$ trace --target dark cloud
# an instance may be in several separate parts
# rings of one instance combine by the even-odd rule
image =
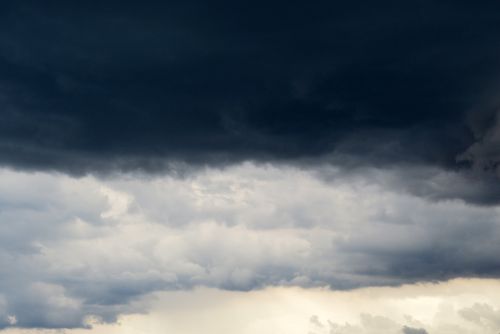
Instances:
[[[172,160],[200,164],[226,163],[247,160],[289,160],[319,157],[332,152],[348,156],[364,157],[359,162],[369,164],[411,162],[457,167],[456,157],[468,149],[477,139],[467,111],[491,98],[498,72],[499,60],[497,2],[487,2],[477,5],[454,1],[420,1],[409,4],[393,1],[355,3],[324,1],[307,4],[300,2],[201,2],[192,0],[169,3],[112,1],[96,4],[71,4],[55,1],[44,2],[20,1],[2,4],[0,30],[0,97],[2,120],[0,127],[0,157],[2,164],[16,167],[59,170],[72,173],[117,170],[164,170]],[[487,120],[496,109],[486,108],[477,111]]]
[[[141,234],[120,229],[115,220],[134,221],[136,212],[106,212],[102,196],[93,189],[87,196],[46,184],[22,184],[17,197],[11,175],[5,174],[0,203],[0,264],[11,271],[1,278],[0,327],[12,325],[13,314],[21,327],[83,327],[89,313],[109,322],[131,309],[134,300],[155,290],[189,288],[199,285],[242,290],[284,284],[308,286],[327,285],[337,289],[441,280],[457,277],[500,277],[500,233],[496,208],[471,207],[453,198],[476,204],[497,204],[500,198],[497,176],[500,144],[497,115],[500,56],[498,2],[433,1],[319,2],[201,1],[189,0],[160,3],[113,1],[78,4],[60,1],[5,1],[0,4],[0,165],[19,169],[54,170],[69,174],[106,173],[117,171],[177,172],[203,165],[222,166],[247,160],[291,163],[302,166],[334,165],[342,169],[342,179],[361,186],[362,192],[352,190],[336,178],[331,188],[347,189],[348,200],[334,207],[332,198],[344,198],[344,194],[331,193],[309,179],[302,198],[292,175],[284,179],[295,188],[280,184],[250,199],[248,208],[236,199],[265,184],[254,180],[228,188],[210,180],[191,189],[191,184],[154,189],[156,184],[140,189],[137,201],[157,230],[143,232],[150,238],[166,235],[151,249],[141,243],[117,251],[127,237],[134,242]],[[119,237],[107,236],[113,246],[94,249],[98,234],[116,230]],[[259,179],[284,177],[282,172],[265,170]],[[180,235],[176,250],[168,236],[173,231]],[[319,170],[321,177],[331,180],[331,174]],[[226,256],[242,248],[233,261]],[[113,248],[113,260],[106,257]]]
[[[497,186],[498,180],[496,174],[469,170],[452,171],[430,166],[414,165],[408,164],[382,168],[365,167],[358,159],[349,161],[347,169],[337,158],[331,161],[338,168],[333,168],[325,164],[320,167],[316,166],[314,170],[315,175],[326,182],[333,183],[336,179],[343,178],[351,181],[362,179],[367,183],[374,183],[386,188],[403,193],[407,193],[433,201],[440,201],[454,199],[459,199],[471,204],[482,205],[497,205],[500,200],[500,187]]]

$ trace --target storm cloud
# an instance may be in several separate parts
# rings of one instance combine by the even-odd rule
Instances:
[[[490,0],[476,6],[463,1],[371,2],[321,1],[310,4],[295,2],[218,1],[209,3],[191,0],[169,3],[113,1],[96,4],[72,4],[52,0],[43,4],[33,1],[2,2],[0,16],[0,104],[2,116],[0,127],[0,159],[2,164],[21,168],[57,170],[75,174],[119,170],[165,171],[172,162],[186,162],[197,165],[234,163],[245,160],[265,161],[315,159],[334,153],[337,162],[376,165],[418,163],[450,168],[462,168],[493,156],[475,144],[491,134],[490,125],[496,117],[496,94],[500,47],[496,41],[499,31],[498,4]]]
[[[92,324],[116,322],[121,315],[148,311],[145,300],[160,292],[191,291],[199,287],[232,291],[249,291],[284,286],[346,290],[452,280],[456,278],[500,278],[500,122],[498,89],[500,85],[500,4],[494,0],[474,4],[464,1],[319,1],[312,3],[292,1],[112,1],[79,3],[19,0],[0,3],[0,268],[0,328],[90,328]],[[419,322],[394,321],[385,317],[362,313],[360,325],[328,323],[314,316],[311,326],[343,333],[379,331],[410,334],[431,331]],[[500,323],[497,309],[489,304],[471,303],[459,310],[460,321],[495,332]]]

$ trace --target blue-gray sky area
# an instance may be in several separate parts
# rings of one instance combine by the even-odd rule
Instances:
[[[359,316],[331,320],[317,308],[304,315],[310,333],[397,333],[402,334],[497,333],[500,329],[500,303],[460,294],[456,284],[488,285],[497,293],[500,276],[500,94],[500,3],[493,1],[270,1],[17,1],[0,2],[0,331],[95,330],[96,326],[113,326],[130,317],[158,312],[152,305],[176,312],[171,304],[151,301],[184,292],[185,304],[205,305],[211,292],[243,304],[245,292],[249,297],[247,308],[257,313],[257,302],[276,304],[259,293],[299,295],[346,293],[372,304],[360,291],[387,291],[409,301],[419,287],[439,284],[440,305],[431,316],[409,302],[403,306],[409,313],[396,319],[388,305],[383,314],[360,306]],[[217,320],[233,313],[213,301]],[[176,332],[190,334],[186,322]]]

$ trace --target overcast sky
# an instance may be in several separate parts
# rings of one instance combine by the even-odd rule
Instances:
[[[500,95],[500,4],[495,1],[349,1],[119,1],[82,2],[17,0],[0,2],[0,333],[170,333],[404,334],[497,334],[500,330]]]

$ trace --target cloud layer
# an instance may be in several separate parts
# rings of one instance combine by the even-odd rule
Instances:
[[[466,1],[424,0],[411,3],[387,0],[364,2],[318,1],[313,4],[291,1],[140,1],[81,2],[17,0],[0,3],[0,269],[0,328],[85,328],[98,322],[112,323],[124,315],[148,310],[148,298],[161,292],[205,288],[236,291],[253,291],[273,286],[325,287],[336,290],[442,281],[460,277],[500,278],[500,132],[499,103],[500,45],[499,2],[488,0],[476,5]],[[310,325],[337,333],[396,332],[407,334],[427,334],[428,328],[420,323],[396,320],[368,312],[354,325],[311,318]],[[499,308],[490,303],[470,303],[454,313],[474,326],[496,332]]]
[[[0,105],[2,120],[0,127],[0,162],[5,165],[31,169],[46,169],[77,173],[120,170],[165,171],[175,160],[196,164],[223,164],[245,160],[264,161],[314,159],[333,153],[341,160],[371,165],[418,163],[455,169],[468,164],[482,165],[485,159],[494,165],[498,157],[489,150],[490,126],[496,115],[499,61],[497,3],[489,1],[474,5],[461,1],[421,1],[412,4],[393,1],[351,3],[336,1],[320,1],[312,5],[293,2],[207,2],[189,1],[161,3],[109,1],[105,4],[70,4],[57,0],[43,5],[35,1],[4,2],[0,12]],[[460,154],[467,156],[457,164]]]
[[[1,234],[0,259],[2,268],[7,268],[0,284],[3,326],[14,324],[26,327],[66,327],[85,326],[87,320],[96,317],[104,321],[114,321],[119,314],[139,311],[145,307],[133,302],[154,291],[185,289],[202,286],[233,290],[250,290],[276,285],[289,285],[306,287],[327,286],[333,289],[349,289],[366,286],[395,285],[425,281],[445,280],[457,277],[499,277],[500,228],[498,207],[471,206],[460,200],[429,201],[400,188],[382,184],[368,173],[335,176],[332,170],[327,182],[308,171],[290,167],[246,164],[226,169],[210,169],[182,178],[169,177],[141,178],[123,176],[111,179],[80,178],[40,173],[32,174],[3,170],[0,175],[0,220]],[[372,170],[373,174],[388,173],[383,170]]]

